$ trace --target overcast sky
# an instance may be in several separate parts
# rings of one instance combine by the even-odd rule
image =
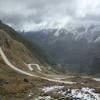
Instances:
[[[0,19],[7,23],[11,25],[15,28],[18,29],[23,30],[23,29],[27,31],[30,30],[40,28],[41,26],[44,27],[61,27],[65,25],[67,23],[75,21],[84,21],[82,20],[89,21],[99,21],[100,17],[100,0],[0,0]]]

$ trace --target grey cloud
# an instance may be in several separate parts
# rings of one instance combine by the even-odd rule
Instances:
[[[0,0],[0,19],[4,21],[5,22],[10,24],[17,29],[23,28],[25,24],[33,23],[34,24],[33,26],[46,22],[46,23],[50,23],[52,21],[58,21],[59,24],[59,20],[63,20],[67,18],[67,17],[71,19],[75,19],[76,18],[80,19],[82,18],[90,20],[95,20],[99,19],[100,15],[99,10],[100,12],[100,1],[98,0]],[[91,5],[91,7],[88,7],[88,5]],[[63,22],[65,21],[61,21]]]

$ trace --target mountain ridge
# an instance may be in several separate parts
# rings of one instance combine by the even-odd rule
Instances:
[[[78,26],[78,28],[75,28],[74,31],[69,31],[65,29],[60,29],[60,30],[55,29],[43,30],[39,31],[27,32],[23,34],[30,42],[34,42],[39,45],[53,58],[54,58],[55,62],[56,62],[63,67],[64,66],[65,66],[64,70],[67,69],[72,71],[72,72],[78,69],[78,72],[90,74],[95,74],[99,73],[98,70],[98,68],[94,67],[93,68],[94,64],[95,63],[95,66],[99,66],[99,62],[97,65],[95,62],[96,60],[98,58],[99,60],[99,56],[96,55],[99,55],[99,48],[98,48],[100,44],[100,39],[99,41],[100,34],[99,25],[95,25],[91,24],[88,28],[85,29],[85,27]],[[55,33],[57,32],[60,34],[56,36]],[[73,67],[76,66],[75,68]]]

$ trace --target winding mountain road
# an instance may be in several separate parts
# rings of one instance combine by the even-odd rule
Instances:
[[[8,59],[3,50],[1,46],[0,48],[0,54],[5,63],[11,68],[17,72],[21,73],[22,74],[34,77],[36,77],[47,80],[53,82],[62,83],[69,84],[73,84],[77,82],[62,81],[48,78],[36,75],[30,73],[22,70],[13,65]],[[38,70],[42,70],[38,67],[37,66]],[[30,66],[33,65],[34,65],[34,64],[30,64]],[[35,64],[35,65],[36,65],[37,64]]]
[[[33,66],[36,66],[37,70],[42,71],[42,70],[38,64],[26,64],[31,72],[32,71],[34,70]]]
[[[0,54],[5,63],[11,68],[17,72],[22,74],[34,77],[36,77],[47,80],[53,82],[61,83],[70,84],[74,84],[77,82],[64,81],[62,81],[58,79],[51,79],[49,78],[36,75],[30,73],[22,70],[13,65],[8,59],[3,51],[3,50],[0,46]],[[36,66],[39,71],[42,71],[42,69],[40,68],[38,64],[28,64],[28,67],[32,68],[30,69],[33,70],[32,66]],[[98,78],[92,78],[95,80],[100,82],[100,79]],[[45,75],[45,74],[44,73],[44,75]]]
[[[37,77],[35,75],[31,74],[20,69],[14,66],[8,59],[3,51],[1,47],[0,48],[0,54],[6,64],[14,70],[22,74],[24,74],[30,76],[34,76]]]

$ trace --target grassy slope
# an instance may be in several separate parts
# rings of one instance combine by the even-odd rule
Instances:
[[[22,43],[30,50],[32,55],[35,56],[35,58],[37,58],[42,64],[46,65],[46,63],[52,64],[52,63],[55,64],[55,63],[49,60],[53,60],[51,59],[50,58],[48,59],[48,55],[44,53],[44,51],[39,47],[38,46],[32,43],[29,42],[29,41],[24,37],[22,35],[17,32],[15,30],[8,26],[8,25],[6,25],[1,22],[0,22],[0,29],[4,30],[4,31],[6,31],[8,35],[9,34],[11,36],[11,38],[13,38],[14,40],[16,40]],[[46,63],[45,62],[46,62]]]
[[[35,48],[37,47],[34,47],[35,50],[32,51],[32,54],[29,49],[27,49],[25,45],[24,46],[25,41],[21,36],[17,34],[17,32],[13,30],[13,29],[6,25],[2,23],[0,23],[0,47],[1,45],[6,55],[10,61],[12,63],[19,68],[27,71],[28,73],[29,69],[24,65],[24,61],[26,63],[36,63],[43,66],[43,65],[47,65],[42,59],[41,61],[42,57],[39,56],[38,53]],[[10,67],[6,65],[3,60],[1,56],[0,58],[0,94],[5,94],[21,92],[27,90],[27,89],[32,87],[32,84],[34,84],[34,81],[31,82],[31,78],[31,77],[26,76],[18,73],[13,70],[14,69],[8,68]],[[24,78],[25,78],[30,82],[23,82]],[[32,80],[34,80],[34,78],[32,78]],[[28,46],[28,43],[27,44]]]

